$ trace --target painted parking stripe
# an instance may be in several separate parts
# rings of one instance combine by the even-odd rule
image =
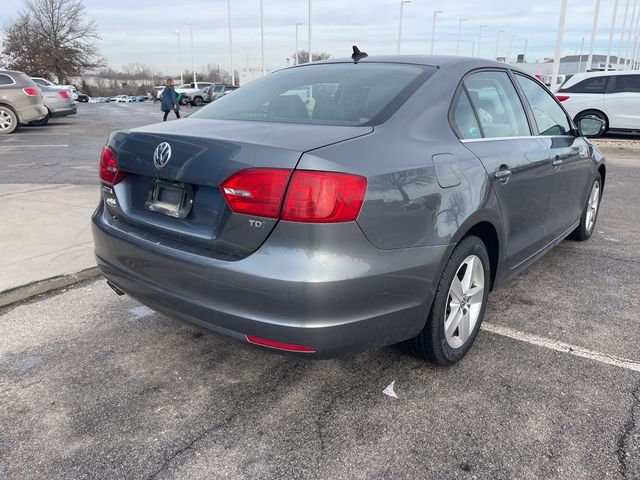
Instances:
[[[0,145],[0,148],[37,148],[56,147],[67,147],[70,145]]]
[[[481,329],[491,333],[538,346],[592,360],[636,372],[640,372],[640,362],[611,355],[605,354],[578,346],[514,330],[510,328],[482,322]]]

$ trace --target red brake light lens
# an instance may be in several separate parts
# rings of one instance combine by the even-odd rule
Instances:
[[[232,211],[245,214],[278,219],[284,195],[291,171],[286,169],[266,169],[250,169],[237,172],[222,183],[220,187],[222,193]]]
[[[62,98],[69,99],[70,97],[69,93],[66,91],[60,91],[59,94]]]
[[[556,95],[556,98],[561,102],[568,100],[570,97],[571,96],[561,95]]]
[[[315,353],[315,349],[307,346],[284,343],[262,338],[248,335],[245,336],[248,342],[254,344],[271,348],[282,350],[295,352],[310,353]]]
[[[100,165],[99,176],[101,181],[110,185],[115,185],[125,178],[127,174],[119,168],[116,156],[110,148],[105,146],[102,153]]]
[[[23,91],[27,96],[39,96],[40,94],[40,92],[38,88],[28,87],[26,88],[24,88]]]
[[[298,222],[326,223],[345,222],[355,221],[361,209],[366,191],[367,181],[365,177],[343,173],[296,170],[293,175],[282,210],[282,220]]]

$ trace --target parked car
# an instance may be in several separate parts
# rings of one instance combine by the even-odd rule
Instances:
[[[132,98],[130,96],[126,95],[119,95],[112,97],[110,100],[111,103],[130,103],[132,102]]]
[[[42,94],[44,104],[47,110],[47,115],[42,119],[31,122],[31,124],[41,126],[47,124],[51,118],[73,115],[77,113],[77,106],[71,95],[67,90],[54,87],[40,86],[39,88]]]
[[[576,74],[563,84],[557,93],[557,98],[576,122],[587,116],[597,117],[605,123],[605,131],[612,130],[627,132],[640,132],[640,74],[636,71],[610,71],[606,72],[593,72]]]
[[[142,102],[146,102],[148,99],[147,95],[137,95],[139,96],[135,96],[131,97],[131,101],[134,102],[138,103]]]
[[[77,92],[76,95],[76,101],[82,103],[88,103],[90,100],[90,96],[80,92]]]
[[[219,85],[212,85],[204,88],[202,93],[205,93],[205,103],[209,103],[235,90],[240,87],[228,85]]]
[[[77,90],[75,86],[71,85],[59,85],[45,78],[39,77],[31,77],[31,80],[35,82],[39,86],[44,86],[62,89],[68,90],[73,99],[76,100],[77,94]]]
[[[309,357],[326,357],[406,341],[415,354],[444,366],[457,362],[469,350],[479,330],[490,291],[520,273],[567,236],[586,241],[593,233],[606,176],[604,157],[583,135],[597,133],[604,125],[597,118],[583,118],[577,127],[545,85],[511,66],[476,58],[425,56],[388,56],[364,58],[355,54],[355,60],[330,60],[281,70],[242,87],[243,95],[227,95],[179,122],[161,123],[111,134],[101,158],[100,174],[102,199],[91,220],[97,263],[115,292],[126,293],[158,311],[246,343]]]
[[[42,119],[47,115],[47,110],[43,102],[42,95],[37,85],[28,76],[21,72],[0,69],[0,134],[9,134],[15,131],[21,124],[25,124]]]
[[[184,104],[189,103],[195,106],[199,106],[204,104],[206,95],[202,90],[206,87],[213,84],[210,82],[200,82],[194,83],[190,83],[182,84],[175,88],[176,93],[180,94],[184,99]]]

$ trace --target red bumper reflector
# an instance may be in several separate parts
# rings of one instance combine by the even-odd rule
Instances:
[[[287,351],[309,353],[315,353],[315,349],[311,347],[299,345],[284,343],[262,338],[248,335],[245,336],[248,342],[253,344],[267,347]]]
[[[556,98],[561,102],[568,100],[570,97],[571,96],[561,95],[556,95]]]

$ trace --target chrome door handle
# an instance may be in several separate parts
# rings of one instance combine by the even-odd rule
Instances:
[[[563,162],[563,160],[559,158],[556,158],[552,163],[553,167],[557,169],[559,169]]]
[[[507,169],[502,169],[495,172],[495,178],[499,180],[502,183],[507,183],[511,175],[511,171]]]

